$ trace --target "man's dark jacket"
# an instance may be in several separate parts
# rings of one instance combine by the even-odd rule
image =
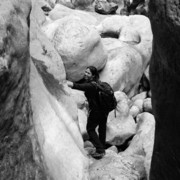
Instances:
[[[89,105],[89,109],[95,111],[102,111],[102,107],[100,105],[99,100],[98,96],[99,97],[98,91],[96,86],[91,82],[86,82],[88,83],[84,83],[80,84],[78,83],[73,83],[73,87],[71,88],[75,89],[80,90],[85,92],[85,95],[88,101]]]

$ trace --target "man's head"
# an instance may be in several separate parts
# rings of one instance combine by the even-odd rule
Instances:
[[[84,75],[84,79],[89,82],[90,81],[97,81],[99,78],[99,74],[97,70],[94,66],[90,66],[86,68]]]

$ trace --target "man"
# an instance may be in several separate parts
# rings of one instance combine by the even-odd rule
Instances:
[[[86,68],[84,75],[84,80],[85,82],[80,84],[67,81],[67,85],[72,88],[75,89],[84,91],[89,104],[89,114],[87,122],[87,132],[89,136],[91,142],[92,142],[96,149],[96,152],[91,156],[97,159],[101,159],[105,154],[105,149],[106,131],[106,127],[108,112],[104,112],[99,102],[99,94],[96,85],[92,82],[94,82],[98,83],[99,79],[99,75],[97,70],[94,66],[90,66]],[[99,137],[96,131],[96,127],[99,126],[98,129]]]

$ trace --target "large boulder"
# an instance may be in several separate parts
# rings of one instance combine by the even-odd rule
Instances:
[[[32,6],[31,17],[30,15],[31,20],[30,35],[30,54],[36,62],[37,66],[42,69],[44,74],[50,74],[58,81],[62,83],[66,78],[66,74],[63,62],[60,56],[56,50],[53,45],[42,31],[41,29],[42,25],[46,22],[45,15],[44,15],[40,6],[38,2],[34,1]],[[37,12],[42,15],[37,17]]]
[[[155,122],[154,116],[149,113],[146,112],[146,113],[139,114],[136,119],[137,121],[137,129],[136,134],[133,138],[128,148],[123,152],[124,156],[127,155],[141,155],[145,157],[144,163],[143,167],[144,166],[146,170],[147,177],[149,177],[150,166],[154,142],[154,138]]]
[[[38,139],[39,144],[47,167],[50,174],[54,180],[58,180],[60,176],[63,179],[75,179],[80,180],[88,179],[88,175],[87,171],[88,165],[88,160],[85,155],[83,147],[83,142],[82,137],[75,119],[72,118],[72,114],[77,116],[77,108],[69,96],[64,93],[62,89],[62,85],[60,85],[58,90],[59,96],[55,93],[53,94],[48,91],[49,87],[48,86],[55,87],[52,89],[58,88],[53,79],[50,80],[51,84],[47,83],[44,79],[44,75],[40,73],[42,77],[41,78],[35,66],[31,62],[31,74],[30,85],[31,101],[33,113],[33,122]],[[69,168],[71,170],[69,173]]]
[[[152,35],[150,23],[148,18],[144,16],[137,15],[133,16],[114,16],[104,19],[101,24],[97,26],[98,32],[103,36],[107,37],[103,39],[103,43],[108,52],[108,60],[106,65],[100,75],[101,80],[110,83],[114,90],[119,90],[123,91],[130,97],[136,94],[138,89],[139,83],[143,73],[147,66],[150,60],[152,49]]]
[[[129,179],[137,180],[145,178],[145,170],[143,165],[144,159],[142,156],[136,155],[129,156],[117,154],[115,152],[111,151],[112,152],[107,152],[106,156],[101,160],[96,161],[90,165],[90,178],[94,180],[98,179],[99,180],[113,180],[111,179],[117,180],[121,180],[119,179],[126,180],[131,180]]]
[[[44,66],[38,65],[41,58],[41,52],[36,54],[37,59],[33,58],[33,63],[30,58],[29,45],[29,39],[34,40],[34,30],[31,31],[31,38],[29,33],[30,17],[31,3],[28,1],[22,1],[20,0],[12,1],[7,0],[0,3],[0,54],[0,100],[0,127],[1,125],[0,136],[1,143],[0,148],[0,179],[4,180],[9,179],[15,179],[22,180],[26,179],[43,180],[49,179],[58,180],[60,176],[63,179],[72,179],[83,180],[89,179],[87,170],[89,163],[83,148],[83,141],[78,127],[77,116],[77,108],[76,104],[65,90],[63,82],[59,83],[60,79],[66,77],[60,77],[57,72],[60,68],[52,68],[53,63],[45,58]],[[38,27],[42,21],[43,17],[37,24]],[[38,38],[43,43],[42,39]],[[71,170],[69,173],[69,167]]]
[[[71,9],[60,4],[56,4],[52,11],[50,11],[49,16],[49,17],[51,20],[55,20],[63,18],[70,15],[80,18],[81,21],[89,25],[95,25],[97,22],[96,18],[94,17],[89,13],[85,11],[73,9]]]
[[[108,144],[115,145],[121,145],[128,139],[133,136],[136,132],[136,126],[135,122],[133,118],[130,114],[129,112],[129,108],[128,99],[124,92],[117,91],[119,92],[115,92],[115,95],[118,103],[115,112],[113,111],[109,113],[107,127],[106,137],[106,141]]]
[[[177,180],[180,179],[180,150],[180,140],[179,142],[180,136],[180,112],[179,114],[180,105],[179,101],[180,97],[180,83],[179,79],[180,75],[180,63],[179,59],[180,55],[180,38],[179,34],[180,24],[180,10],[179,1],[173,0],[156,0],[154,1],[150,1],[150,16],[154,38],[154,44],[153,53],[150,66],[150,80],[152,95],[152,102],[153,112],[155,116],[156,122],[155,137],[154,148],[151,167],[150,180],[169,179]]]
[[[104,14],[115,14],[117,9],[118,9],[118,5],[112,2],[108,2],[107,0],[95,0],[95,10],[97,13]]]
[[[152,108],[151,98],[146,98],[145,100],[144,98],[143,107],[143,111],[146,112],[153,113]]]
[[[35,13],[39,5],[34,2],[31,15],[31,35],[30,50],[32,59],[31,68],[30,87],[32,111],[33,111],[33,122],[41,151],[49,173],[53,179],[59,179],[60,176],[64,179],[87,179],[88,175],[86,171],[88,167],[88,160],[86,157],[83,147],[83,142],[79,126],[77,105],[71,96],[70,89],[64,83],[66,76],[64,66],[61,57],[54,48],[52,42],[42,33],[41,28],[44,21],[38,21]],[[71,169],[71,173],[67,173],[69,166]],[[78,157],[75,161],[71,161],[74,157]],[[42,11],[39,6],[39,12]],[[77,162],[79,168],[76,168]]]
[[[100,37],[98,33],[95,29],[88,25],[83,23],[80,19],[72,16],[68,16],[47,25],[44,31],[48,37],[52,40],[56,49],[61,56],[66,70],[67,79],[74,81],[77,81],[83,78],[86,67],[91,65],[95,66],[98,70],[102,69],[105,65],[107,60],[107,55],[102,43]]]
[[[85,0],[87,1],[81,0],[58,0],[55,2],[61,4],[70,8],[81,9],[85,10],[92,9],[92,7],[94,0]]]
[[[72,0],[56,0],[56,3],[59,4],[60,4],[69,8],[70,8],[74,9],[74,5],[72,4]]]

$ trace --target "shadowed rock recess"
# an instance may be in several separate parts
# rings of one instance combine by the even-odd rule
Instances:
[[[1,0],[0,3],[0,83],[1,81],[0,88],[0,180],[10,180],[14,179],[19,180],[31,179],[36,180],[44,180],[49,179],[45,172],[41,157],[41,153],[33,131],[31,129],[32,112],[30,103],[29,84],[30,63],[29,48],[29,16],[31,8],[31,4],[29,0]]]
[[[153,111],[155,116],[156,122],[155,135],[154,150],[152,160],[150,176],[150,180],[176,180],[180,179],[180,140],[179,142],[180,134],[180,90],[180,50],[180,34],[179,36],[180,28],[180,1],[174,0],[155,0],[150,2],[150,17],[152,25],[152,29],[154,37],[154,45],[153,52],[150,69],[150,74],[152,94],[152,101]]]

